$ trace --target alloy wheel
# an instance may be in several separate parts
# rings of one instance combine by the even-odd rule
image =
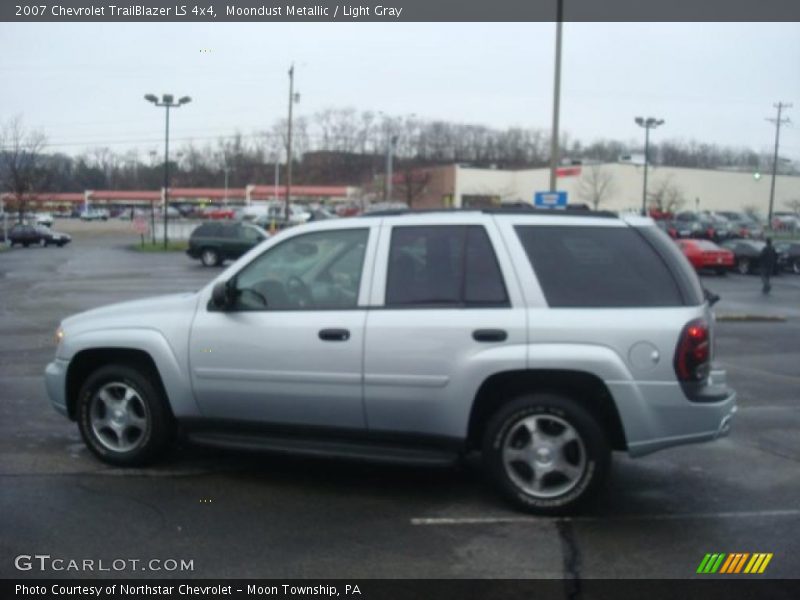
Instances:
[[[562,495],[573,489],[579,482],[585,473],[587,462],[585,446],[578,431],[564,419],[553,414],[529,416],[521,419],[511,427],[505,439],[502,452],[503,464],[510,479],[521,489],[528,494],[537,498],[550,498]]]
[[[90,406],[90,421],[93,434],[99,443],[108,450],[119,453],[132,451],[142,444],[147,436],[150,418],[148,408],[138,392],[128,384],[120,382],[112,382],[104,385],[93,395]]]

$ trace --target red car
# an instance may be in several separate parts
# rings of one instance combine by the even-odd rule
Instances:
[[[703,269],[714,269],[719,275],[723,275],[729,270],[733,268],[735,264],[735,258],[734,253],[707,240],[685,239],[678,239],[676,242],[693,267],[698,270]]]
[[[212,220],[216,220],[235,219],[235,210],[230,208],[225,208],[221,207],[217,208],[207,209],[204,213],[204,217]]]

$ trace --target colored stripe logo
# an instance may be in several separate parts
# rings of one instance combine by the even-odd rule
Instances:
[[[697,574],[738,574],[742,573],[747,574],[762,574],[773,557],[773,553],[710,553],[705,555],[697,569]]]

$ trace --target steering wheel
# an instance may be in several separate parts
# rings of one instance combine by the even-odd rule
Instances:
[[[267,307],[268,305],[266,296],[259,291],[253,288],[245,288],[238,291],[243,299],[247,295],[253,296],[263,307]]]
[[[314,302],[308,287],[299,276],[293,275],[288,278],[286,285],[287,294],[296,300],[298,306],[303,307],[311,305]]]

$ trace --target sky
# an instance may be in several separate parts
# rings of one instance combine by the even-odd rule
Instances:
[[[517,126],[550,129],[552,107],[555,24],[545,23],[209,23],[195,24],[93,23],[0,23],[1,122],[21,114],[26,126],[45,132],[50,150],[76,154],[90,147],[107,146],[118,152],[138,148],[142,154],[162,146],[164,115],[143,100],[144,93],[190,95],[194,102],[173,113],[170,132],[178,145],[189,138],[202,145],[218,136],[263,131],[287,113],[288,65],[296,63],[296,90],[302,94],[295,115],[309,115],[329,107],[344,107],[499,127]],[[775,127],[765,119],[775,116],[774,102],[794,102],[785,115],[800,123],[800,23],[565,23],[563,35],[561,130],[585,142],[603,138],[641,144],[642,132],[633,122],[636,115],[664,118],[665,125],[653,133],[653,140],[691,140],[771,152]],[[782,130],[781,156],[800,161],[800,128],[792,124]]]

